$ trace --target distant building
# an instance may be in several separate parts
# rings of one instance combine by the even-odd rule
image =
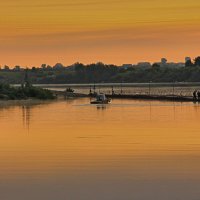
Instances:
[[[123,64],[121,67],[124,69],[132,68],[134,66],[131,64]]]
[[[180,68],[185,67],[185,63],[179,62],[181,63],[176,63],[170,62],[172,63],[167,63],[166,66],[168,68]]]
[[[59,63],[58,63],[52,68],[56,70],[63,69],[64,68],[63,64]]]
[[[21,71],[21,67],[19,66],[15,66],[13,70],[14,71]]]
[[[151,63],[149,62],[139,62],[136,66],[136,67],[141,68],[151,68]]]
[[[168,64],[167,61],[167,59],[165,58],[161,58],[161,61],[160,62],[156,62],[156,64],[160,65],[160,67],[168,67],[169,62]]]
[[[42,69],[46,69],[46,64],[42,64],[41,67]]]
[[[165,58],[161,58],[161,65],[163,65],[163,66],[167,64],[167,59]]]
[[[155,63],[161,66],[159,67],[166,68],[178,68],[185,67],[185,63],[181,62],[177,63],[171,62],[167,62],[167,59],[165,58],[161,58],[161,62],[157,62]]]

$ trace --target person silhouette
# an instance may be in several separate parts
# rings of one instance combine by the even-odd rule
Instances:
[[[193,100],[197,100],[197,91],[196,89],[193,93]]]
[[[198,100],[200,100],[200,91],[197,92]]]

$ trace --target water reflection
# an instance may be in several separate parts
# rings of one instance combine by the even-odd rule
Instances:
[[[100,105],[96,105],[98,111],[99,110],[105,110],[110,106],[106,105],[102,105],[104,104]]]
[[[23,125],[24,127],[29,129],[30,124],[31,120],[31,106],[22,106],[22,115]]]

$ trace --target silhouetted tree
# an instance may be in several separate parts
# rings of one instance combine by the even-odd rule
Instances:
[[[194,65],[191,60],[187,60],[185,63],[186,68],[187,67],[191,67],[194,66]]]
[[[160,65],[157,63],[155,63],[152,65],[152,69],[157,70],[161,69],[160,68]]]
[[[46,69],[46,64],[42,64],[41,67],[42,69]]]
[[[13,68],[13,71],[20,71],[21,67],[17,65]]]
[[[9,66],[5,65],[4,68],[5,71],[9,71],[10,70]]]
[[[46,66],[47,70],[52,70],[53,69],[52,66],[48,65],[47,64],[47,68]]]
[[[199,56],[195,58],[194,61],[194,65],[196,66],[200,66],[200,56]]]
[[[74,68],[76,72],[83,72],[85,68],[85,67],[82,63],[78,63],[78,62],[74,64]]]
[[[36,72],[37,71],[36,67],[32,67],[31,70],[32,72]]]

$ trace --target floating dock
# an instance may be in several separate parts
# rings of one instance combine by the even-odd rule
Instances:
[[[186,102],[200,102],[200,98],[198,101],[198,99],[194,100],[193,97],[189,96],[184,96],[168,95],[144,95],[134,94],[136,95],[130,94],[107,94],[106,96],[113,99],[130,99],[147,100],[152,100],[165,101],[169,101]]]

